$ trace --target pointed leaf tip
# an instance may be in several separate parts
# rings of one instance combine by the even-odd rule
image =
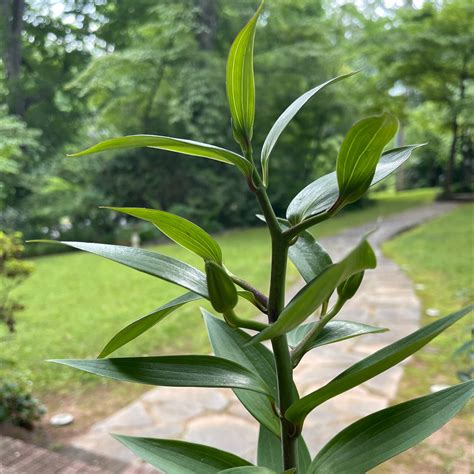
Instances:
[[[232,121],[232,126],[234,138],[244,150],[249,150],[252,138],[255,113],[255,86],[253,58],[255,33],[257,21],[262,10],[264,2],[262,2],[254,15],[248,22],[244,28],[240,31],[232,44],[228,57],[226,75],[226,89]]]
[[[182,306],[188,303],[202,298],[202,296],[189,292],[161,306],[150,313],[129,324],[112,337],[102,350],[98,356],[99,359],[106,357],[120,348],[129,342],[133,340],[160,322],[170,314]]]
[[[217,474],[232,468],[247,466],[252,466],[249,462],[233,454],[208,446],[177,440],[145,438],[141,437],[135,437],[115,434],[113,437],[123,444],[138,456],[153,466],[163,471],[170,473]]]
[[[296,195],[289,205],[287,212],[287,219],[294,223],[298,223],[307,218],[328,211],[337,201],[339,194],[338,184],[336,172],[332,172],[312,182]],[[406,161],[410,158],[412,151],[424,145],[416,144],[414,145],[408,145],[387,150],[382,155],[376,167],[374,176],[369,186],[373,186],[394,172]]]
[[[268,185],[268,171],[269,157],[279,137],[290,122],[304,105],[315,95],[326,87],[343,79],[348,78],[359,72],[358,70],[350,73],[341,75],[331,79],[322,84],[319,85],[306,92],[299,97],[285,109],[285,110],[278,118],[273,125],[266,138],[261,151],[261,160],[263,175],[263,181],[266,186]]]
[[[442,332],[472,311],[472,305],[436,321],[383,348],[348,368],[324,386],[294,402],[285,413],[285,417],[297,425],[302,426],[305,418],[312,410],[326,401],[376,376],[397,364],[416,352]]]
[[[205,276],[202,272],[191,266],[174,258],[170,257],[146,250],[137,248],[115,245],[84,242],[58,241],[45,241],[45,243],[52,243],[65,245],[94,254],[172,283],[183,287],[208,299],[207,286]]]
[[[165,211],[152,209],[140,208],[131,208],[113,207],[101,206],[104,208],[129,215],[149,222],[153,224],[162,232],[173,241],[204,259],[214,261],[218,263],[222,263],[222,252],[219,245],[216,240],[200,227],[192,222],[182,217]]]
[[[98,359],[64,359],[51,361],[96,375],[116,380],[157,386],[180,387],[205,387],[236,388],[253,391],[271,396],[269,389],[258,375],[254,374],[240,364],[219,357],[194,355],[179,355],[175,356],[129,357]]]
[[[339,192],[338,202],[340,206],[353,202],[361,198],[371,185],[378,163],[384,148],[395,135],[398,129],[398,120],[392,114],[384,113],[384,114],[363,119],[355,124],[349,131],[343,141],[337,159],[336,170]]]
[[[391,458],[414,446],[439,429],[458,413],[474,394],[474,382],[470,381],[465,383],[453,386],[441,391],[390,407],[374,413],[354,423],[340,432],[326,444],[313,460],[307,472],[308,474],[325,473],[364,473]]]
[[[157,135],[130,135],[106,140],[81,151],[68,155],[71,157],[77,157],[110,150],[115,150],[135,148],[154,148],[177,153],[211,159],[214,160],[237,166],[246,176],[250,176],[252,169],[252,165],[243,156],[228,150],[212,145],[195,141]]]
[[[363,270],[375,268],[376,264],[376,257],[370,245],[366,240],[362,240],[357,247],[352,250],[344,259],[337,263],[329,265],[316,277],[300,290],[282,311],[277,321],[269,326],[253,337],[252,342],[267,340],[286,333],[298,326],[329,298],[335,289],[350,276]]]

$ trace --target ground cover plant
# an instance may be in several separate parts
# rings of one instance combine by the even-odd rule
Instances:
[[[253,50],[255,32],[262,6],[233,42],[227,64],[227,89],[234,137],[242,150],[241,154],[204,143],[155,135],[137,135],[108,140],[81,152],[77,156],[114,149],[141,147],[157,148],[219,161],[236,167],[243,175],[249,191],[255,195],[268,228],[271,244],[270,285],[268,295],[225,266],[225,256],[217,242],[200,227],[180,217],[160,210],[133,208],[110,208],[115,211],[152,222],[168,237],[203,259],[205,272],[176,259],[142,249],[82,242],[62,242],[69,246],[101,256],[185,288],[186,292],[120,331],[105,346],[95,360],[64,359],[55,362],[94,374],[124,381],[163,386],[224,387],[233,389],[241,402],[260,424],[257,466],[232,454],[206,446],[181,441],[121,436],[116,438],[148,462],[169,473],[256,472],[281,472],[318,473],[365,472],[421,441],[447,422],[459,411],[472,394],[473,382],[462,383],[433,394],[414,399],[372,414],[347,427],[330,440],[312,460],[301,434],[306,416],[326,401],[372,378],[407,358],[468,313],[469,307],[436,321],[358,362],[319,389],[300,398],[291,373],[307,352],[319,346],[364,334],[380,332],[384,329],[334,319],[346,302],[357,292],[366,271],[376,267],[376,256],[365,237],[336,264],[307,230],[331,218],[347,205],[362,198],[371,186],[382,180],[407,160],[418,144],[383,151],[397,132],[398,124],[394,116],[386,113],[362,119],[349,130],[340,147],[335,171],[308,185],[290,203],[285,218],[276,217],[267,192],[270,183],[269,162],[273,148],[287,125],[308,100],[327,87],[341,80],[349,81],[354,72],[339,76],[306,92],[286,109],[271,128],[261,150],[261,167],[257,166],[253,153],[252,138],[255,114],[255,89],[253,67]],[[170,313],[191,302],[208,299],[218,317],[203,308],[202,313],[214,355],[186,355],[118,358],[109,356],[121,347],[156,325]],[[285,306],[285,284],[288,257],[300,272],[306,284]],[[242,316],[237,307],[238,299],[245,299],[267,316],[268,323]],[[304,323],[315,311],[319,311],[319,321]],[[271,351],[262,342],[271,341]]]

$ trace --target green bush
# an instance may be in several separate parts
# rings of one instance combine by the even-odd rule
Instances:
[[[24,252],[24,247],[22,241],[22,234],[18,232],[12,233],[10,235],[0,231],[0,322],[4,323],[10,332],[14,332],[15,328],[15,321],[14,317],[15,313],[24,308],[21,304],[11,297],[12,290],[22,283],[31,273],[34,268],[32,264],[21,259]]]
[[[24,381],[8,381],[0,383],[0,422],[10,422],[15,425],[32,430],[36,421],[40,420],[46,411],[46,408],[32,395],[29,383]]]

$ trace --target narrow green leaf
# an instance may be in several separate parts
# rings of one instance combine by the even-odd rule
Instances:
[[[258,444],[257,464],[274,470],[279,473],[284,470],[283,463],[280,438],[265,428],[264,426],[260,425]],[[309,467],[311,460],[310,454],[302,436],[300,435],[297,440],[297,444],[298,454],[297,458],[298,464],[298,472],[305,473]]]
[[[338,201],[343,205],[353,202],[361,198],[369,188],[373,179],[376,168],[384,148],[396,134],[398,127],[398,121],[390,113],[366,118],[355,124],[349,131],[342,143],[337,160],[336,169],[339,191]]]
[[[147,315],[142,317],[128,325],[117,333],[106,345],[97,358],[102,358],[106,357],[145,332],[163,320],[167,316],[185,304],[201,299],[203,296],[190,292],[181,296],[158,308]],[[238,294],[252,303],[256,305],[255,299],[252,293],[245,291],[239,291]]]
[[[243,467],[239,467],[227,469],[223,471],[221,471],[221,473],[232,474],[237,474],[241,473],[248,474],[278,474],[277,472],[272,470],[265,467],[255,466],[245,466]]]
[[[297,440],[298,458],[297,457],[298,463],[298,471],[302,473],[306,473],[310,465],[311,461],[311,456],[306,443],[302,435],[300,435]]]
[[[54,360],[50,361],[116,380],[160,386],[187,387],[217,387],[246,389],[270,395],[269,390],[258,375],[254,374],[244,367],[232,361],[217,357],[205,355],[179,355],[175,356],[137,357],[81,360],[71,359]]]
[[[316,407],[328,400],[355,387],[389,369],[416,352],[438,335],[471,311],[472,305],[426,326],[382,349],[353,365],[321,388],[309,394],[292,404],[285,414],[286,418],[301,427],[306,416]]]
[[[260,424],[258,441],[257,464],[273,470],[277,472],[282,472],[284,467],[283,463],[281,447],[281,440],[279,436],[269,430],[264,426]]]
[[[206,232],[200,227],[186,219],[181,217],[164,211],[158,210],[139,208],[131,208],[105,207],[105,208],[130,215],[152,223],[166,235],[178,244],[196,254],[204,259],[216,261],[218,263],[222,263],[222,252],[217,242]]]
[[[252,140],[253,128],[255,113],[255,88],[253,58],[254,42],[256,25],[263,6],[263,1],[256,13],[239,33],[232,44],[227,61],[226,82],[227,95],[232,119],[232,126],[235,139],[241,145],[243,149],[248,149]]]
[[[380,328],[351,321],[338,320],[336,321],[331,321],[325,325],[321,332],[312,340],[308,341],[306,347],[306,352],[317,347],[341,341],[362,335],[368,334],[379,333],[389,331],[385,328]],[[313,328],[317,324],[313,322],[301,325],[289,332],[287,336],[289,346],[295,348]]]
[[[201,309],[204,318],[213,352],[217,356],[236,362],[261,378],[270,389],[273,399],[277,400],[276,371],[273,356],[270,350],[261,344],[247,345],[251,338],[248,334],[238,328],[231,328],[224,322],[218,319],[205,310]],[[276,435],[280,436],[280,422],[274,411],[271,400],[267,396],[246,390],[235,389],[234,392],[244,406],[259,422]]]
[[[289,249],[289,257],[300,273],[306,283],[308,283],[321,274],[328,266],[332,264],[332,260],[327,252],[314,238],[309,232],[305,231],[300,234],[297,240]]]
[[[76,157],[111,150],[148,147],[189,155],[206,158],[237,166],[247,177],[251,174],[252,166],[245,158],[238,154],[228,150],[215,146],[190,140],[174,138],[156,135],[132,135],[106,140],[86,149],[67,156]]]
[[[354,423],[339,433],[325,445],[313,461],[307,474],[339,473],[344,474],[362,474],[389,459],[412,447],[439,429],[458,413],[474,394],[474,381],[469,381],[441,391],[390,407],[372,414]]]
[[[287,217],[292,223],[296,223],[314,215],[325,212],[331,208],[336,202],[339,195],[339,191],[336,173],[332,172],[314,181],[304,188],[291,202],[287,210]],[[373,186],[388,176],[398,168],[410,157],[413,150],[424,145],[410,145],[402,147],[396,148],[384,152],[376,168],[374,176],[370,185]]]
[[[123,346],[148,330],[160,322],[167,316],[185,304],[202,298],[201,296],[191,292],[189,292],[169,302],[128,325],[117,333],[106,345],[97,358],[102,358],[106,357]]]
[[[183,441],[125,436],[123,435],[114,435],[114,437],[142,459],[153,466],[169,474],[216,474],[229,468],[241,466],[252,466],[249,462],[233,454],[207,446]]]
[[[231,473],[235,474],[239,473],[254,474],[296,474],[296,468],[292,468],[284,471],[279,471],[277,472],[268,468],[259,466],[243,466],[245,467],[240,467],[228,469],[220,472],[225,474]]]
[[[317,86],[301,95],[281,114],[273,125],[266,138],[263,145],[261,155],[261,159],[263,175],[263,181],[266,186],[268,185],[268,163],[270,155],[279,137],[288,124],[305,104],[316,94],[327,86],[358,73],[356,72],[352,72],[331,79],[324,83]]]
[[[366,269],[375,268],[376,264],[376,257],[371,247],[367,241],[363,240],[354,250],[341,261],[335,264],[329,266],[317,277],[300,290],[284,309],[280,315],[277,321],[253,337],[252,341],[256,342],[272,338],[286,333],[299,325],[319,307],[324,302],[329,298],[338,285],[354,274]]]
[[[153,252],[141,249],[114,245],[82,242],[60,241],[37,240],[31,242],[42,243],[61,244],[92,253],[156,277],[183,287],[208,299],[206,279],[205,275],[200,271],[189,265],[176,259]]]

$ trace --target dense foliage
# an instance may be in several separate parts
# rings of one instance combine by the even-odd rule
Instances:
[[[350,425],[335,436],[312,459],[301,434],[307,416],[325,402],[369,380],[406,359],[471,311],[470,306],[434,322],[360,360],[323,386],[301,397],[293,379],[293,370],[308,352],[319,347],[385,329],[334,319],[357,291],[366,273],[376,267],[376,255],[365,236],[341,261],[335,263],[307,229],[335,216],[342,208],[362,198],[369,189],[400,167],[420,145],[412,145],[386,149],[397,133],[398,121],[391,113],[385,113],[364,118],[351,126],[343,139],[337,155],[335,170],[313,181],[293,197],[283,218],[278,216],[266,190],[276,186],[268,166],[279,158],[272,152],[284,130],[305,104],[338,81],[354,81],[353,73],[339,76],[307,91],[288,106],[271,127],[263,143],[258,164],[253,148],[256,109],[254,63],[254,39],[257,25],[266,16],[263,4],[236,37],[227,56],[226,89],[231,118],[232,135],[241,150],[240,154],[218,146],[192,140],[150,134],[125,136],[106,140],[75,154],[79,156],[111,150],[125,150],[147,147],[197,157],[196,163],[213,160],[223,167],[234,167],[259,205],[271,239],[271,272],[268,296],[245,280],[245,276],[235,275],[224,265],[225,257],[218,243],[204,230],[185,218],[162,210],[132,207],[111,209],[152,223],[172,240],[203,259],[205,272],[174,258],[138,248],[85,242],[61,242],[66,245],[98,255],[185,288],[187,292],[121,330],[105,346],[97,359],[83,360],[65,359],[54,362],[111,379],[160,386],[230,388],[259,424],[258,457],[256,466],[232,454],[208,446],[180,441],[118,435],[114,436],[147,462],[169,474],[235,472],[274,473],[364,473],[423,440],[454,417],[474,393],[474,382],[470,381],[378,411]],[[109,355],[158,324],[168,315],[189,302],[200,299],[208,300],[221,318],[201,309],[214,355],[182,355],[115,358]],[[285,305],[285,284],[288,257],[306,282],[303,288]],[[241,317],[238,298],[245,300],[267,316],[268,323]],[[317,310],[319,318],[305,323]],[[262,342],[271,341],[271,350]]]
[[[3,381],[0,385],[0,422],[8,422],[26,429],[33,429],[35,423],[45,414],[46,410],[44,406],[32,395],[30,386],[27,382],[21,381]]]
[[[4,323],[10,332],[14,332],[15,328],[15,313],[23,309],[23,305],[18,302],[12,295],[12,291],[26,279],[30,275],[33,270],[33,265],[21,258],[24,252],[24,247],[21,233],[17,232],[10,235],[0,231],[0,323]]]
[[[177,160],[165,153],[142,149],[115,150],[102,160],[71,160],[63,155],[80,144],[119,134],[150,133],[178,136],[232,148],[232,132],[228,124],[223,56],[244,19],[255,9],[255,0],[159,0],[125,0],[121,1],[69,0],[63,2],[7,0],[1,3],[0,126],[0,225],[4,230],[18,229],[30,235],[122,242],[129,239],[131,220],[96,209],[97,204],[146,206],[174,212],[198,220],[210,230],[257,224],[255,203],[238,189],[238,173],[209,161]],[[281,110],[299,94],[339,73],[362,68],[365,79],[347,88],[341,85],[328,89],[318,98],[318,106],[308,105],[293,121],[273,151],[271,196],[276,210],[283,213],[292,197],[305,184],[333,169],[344,132],[361,112],[372,113],[386,109],[401,117],[400,142],[430,142],[396,180],[399,188],[445,184],[446,190],[469,191],[472,162],[472,122],[467,109],[472,97],[472,44],[468,33],[473,4],[467,0],[427,2],[417,9],[407,1],[404,7],[387,7],[383,1],[339,5],[321,0],[271,0],[256,28],[263,31],[255,52],[258,114],[253,140],[255,152],[263,145],[265,134]],[[150,226],[137,228],[144,238],[150,238]]]

